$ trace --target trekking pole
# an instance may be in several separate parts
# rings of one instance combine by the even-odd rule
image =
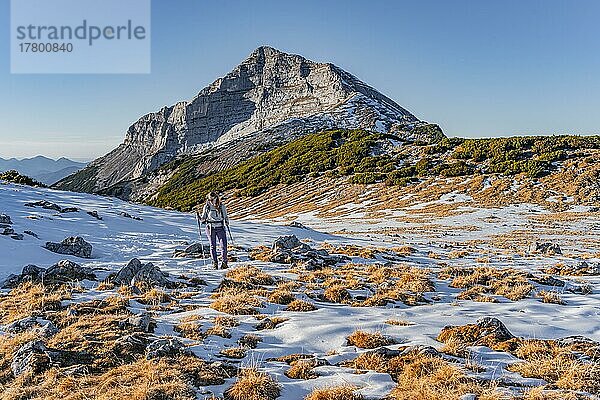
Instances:
[[[233,247],[235,247],[235,245],[231,232],[229,225],[227,223],[227,229],[229,233],[230,239]]]
[[[205,268],[206,264],[206,260],[203,242],[202,237],[201,220],[200,222],[198,211],[195,212],[198,227],[198,231],[200,240],[201,250],[203,262],[203,265]]]

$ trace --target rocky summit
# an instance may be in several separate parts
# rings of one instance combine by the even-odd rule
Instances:
[[[123,143],[106,155],[96,160],[83,170],[60,181],[56,186],[63,189],[92,192],[98,192],[120,183],[141,178],[180,155],[206,152],[226,161],[207,166],[214,171],[229,167],[258,153],[273,143],[286,142],[308,133],[331,128],[359,128],[385,133],[392,133],[405,140],[431,142],[443,136],[438,127],[423,122],[392,100],[335,65],[310,61],[299,55],[288,54],[270,47],[260,47],[229,73],[202,90],[194,98],[143,116],[128,129]]]

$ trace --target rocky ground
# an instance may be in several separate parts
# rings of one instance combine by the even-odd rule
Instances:
[[[11,185],[0,185],[0,336],[0,399],[304,399],[596,399],[600,393],[598,299],[600,269],[599,212],[589,206],[554,210],[531,204],[480,207],[464,196],[441,196],[437,200],[386,211],[386,216],[361,214],[360,204],[336,205],[346,212],[326,217],[298,212],[298,222],[290,224],[287,218],[256,221],[246,209],[243,220],[233,221],[230,269],[214,271],[203,258],[193,215],[150,208],[109,198]]]

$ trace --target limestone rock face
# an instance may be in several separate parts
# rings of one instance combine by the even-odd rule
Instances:
[[[392,133],[408,140],[434,141],[444,134],[421,133],[415,127],[426,124],[389,98],[333,64],[312,62],[299,55],[288,54],[269,47],[260,47],[229,73],[202,90],[194,98],[143,116],[128,129],[123,143],[110,153],[96,160],[83,170],[57,183],[59,188],[97,192],[124,181],[134,180],[141,177],[181,154],[193,154],[212,149],[227,148],[234,143],[251,143],[255,146],[283,138],[289,140],[304,134],[330,128],[359,128]],[[236,149],[235,154],[245,154]]]

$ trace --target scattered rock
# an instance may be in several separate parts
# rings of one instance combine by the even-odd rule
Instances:
[[[48,284],[59,284],[88,279],[89,280],[96,280],[96,276],[90,268],[83,267],[69,260],[62,260],[47,269],[36,266],[31,264],[24,267],[21,274],[17,275],[10,275],[1,285],[2,288],[13,288],[25,282],[43,283]]]
[[[10,216],[9,216],[5,214],[0,214],[0,225],[11,225],[12,223]]]
[[[148,336],[142,333],[135,333],[123,336],[117,339],[112,346],[111,351],[117,358],[123,362],[132,362],[140,356],[145,354],[149,343],[150,343]]]
[[[30,330],[34,330],[34,332],[44,337],[50,337],[54,335],[59,331],[55,324],[48,320],[36,317],[31,316],[13,322],[9,324],[4,327],[4,331],[8,333],[16,334],[24,332]]]
[[[555,343],[560,347],[567,347],[575,345],[583,345],[581,344],[587,345],[598,346],[599,343],[589,338],[579,335],[572,335],[574,336],[569,336],[561,338],[555,340]]]
[[[291,223],[287,224],[287,226],[297,228],[308,230],[310,229],[301,223],[296,221],[292,221]]]
[[[45,248],[53,252],[60,254],[73,255],[82,258],[91,258],[92,249],[92,245],[87,242],[82,238],[77,236],[78,237],[69,237],[63,240],[61,243],[47,242],[44,247]]]
[[[310,246],[302,242],[294,235],[288,235],[284,236],[280,236],[273,242],[272,249],[275,252],[281,250],[311,250]]]
[[[24,233],[25,234],[26,234],[33,237],[38,238],[40,237],[35,233],[34,232],[29,230],[25,230]]]
[[[546,273],[553,274],[573,276],[593,276],[600,275],[600,263],[596,263],[592,264],[586,261],[582,260],[574,265],[558,265],[547,268],[544,270]]]
[[[339,255],[330,255],[326,250],[322,249],[317,250],[302,242],[294,235],[288,235],[277,238],[270,249],[263,246],[253,249],[250,253],[250,258],[265,261],[288,264],[292,264],[310,270],[320,269],[325,267],[334,265],[341,262],[350,260],[347,256]]]
[[[132,220],[142,221],[143,219],[139,217],[133,216],[130,214],[126,212],[120,212],[119,215],[124,217],[127,218],[134,219]]]
[[[146,348],[146,358],[151,359],[161,357],[174,357],[180,355],[192,355],[191,351],[185,347],[183,343],[179,339],[172,337],[167,338],[160,338],[150,343]]]
[[[113,277],[110,281],[116,285],[121,285],[141,287],[145,288],[158,286],[171,288],[176,286],[176,284],[168,279],[168,274],[163,272],[156,266],[149,262],[144,264],[138,259],[134,258]]]
[[[287,320],[288,319],[276,319],[278,318],[272,319],[267,317],[267,318],[262,319],[258,324],[257,323],[256,330],[260,330],[275,329],[278,325]]]
[[[62,260],[49,268],[43,273],[42,278],[47,281],[48,279],[54,283],[58,283],[59,281],[68,282],[86,280],[96,280],[96,276],[90,268],[81,266],[69,260]]]
[[[48,353],[48,350],[42,341],[36,340],[27,343],[23,345],[14,353],[11,367],[14,377],[17,377],[27,372],[34,374],[40,373],[49,368],[51,364],[51,359]]]
[[[0,235],[8,236],[14,234],[15,232],[13,228],[9,227],[3,227],[5,228],[1,228]]]
[[[199,243],[195,243],[182,250],[175,250],[173,257],[178,258],[203,258],[210,257],[210,245],[203,245]]]
[[[46,209],[57,211],[61,213],[78,212],[78,209],[75,207],[67,207],[63,208],[60,206],[54,203],[44,200],[39,200],[39,201],[27,203],[23,205],[25,206],[34,208],[36,207],[40,207]]]
[[[126,329],[129,328],[143,332],[148,333],[153,333],[156,326],[156,322],[151,318],[150,314],[146,312],[142,312],[142,313],[131,316],[125,320],[120,322],[118,326],[122,329]]]
[[[485,317],[477,320],[475,324],[469,324],[462,326],[448,326],[444,327],[438,336],[437,340],[443,343],[451,341],[470,346],[480,345],[489,347],[496,350],[501,349],[505,350],[503,346],[510,348],[512,345],[517,346],[517,339],[510,332],[501,321],[493,317]]]
[[[556,287],[563,287],[565,286],[565,282],[552,276],[552,275],[545,274],[543,275],[533,275],[529,278],[533,281],[541,285]]]
[[[529,246],[529,251],[535,253],[539,253],[547,255],[561,255],[562,253],[560,246],[557,244],[549,242],[534,242]]]
[[[11,368],[14,376],[17,377],[25,373],[38,374],[43,372],[51,367],[71,367],[74,365],[86,364],[92,361],[91,355],[77,352],[53,349],[48,348],[41,340],[35,340],[22,345],[13,355],[13,360],[11,364]]]
[[[87,214],[97,219],[98,220],[102,220],[103,218],[99,216],[98,212],[94,210],[95,211],[88,211]]]
[[[22,240],[24,239],[24,235],[22,234],[14,234],[10,236],[12,239],[17,240]]]

